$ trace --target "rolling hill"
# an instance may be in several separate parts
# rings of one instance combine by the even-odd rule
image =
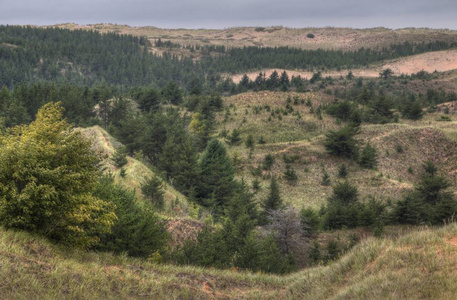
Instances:
[[[212,269],[173,266],[108,254],[65,249],[25,233],[0,229],[0,298],[5,299],[28,299],[32,298],[49,299],[152,299],[302,299],[306,298],[319,299],[452,299],[457,296],[457,278],[455,271],[457,264],[457,225],[453,224],[440,229],[424,228],[396,239],[368,239],[357,246],[338,261],[327,266],[308,269],[284,277],[261,274],[253,274],[232,270],[220,271]]]

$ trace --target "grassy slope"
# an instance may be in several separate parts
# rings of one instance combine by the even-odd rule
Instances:
[[[126,175],[123,179],[120,175],[121,169],[114,166],[111,161],[110,158],[121,145],[118,141],[111,136],[104,129],[99,126],[93,126],[93,127],[81,129],[83,134],[93,141],[93,147],[97,152],[101,153],[104,158],[101,165],[106,168],[104,172],[113,174],[117,183],[128,189],[134,189],[139,199],[143,199],[140,188],[144,178],[155,175],[155,172],[142,162],[132,157],[127,157],[128,163],[123,167],[126,171]],[[167,228],[171,235],[170,245],[173,246],[180,244],[189,237],[195,236],[198,230],[202,228],[202,223],[198,219],[198,211],[196,206],[188,202],[186,197],[172,187],[172,186],[165,182],[164,184],[165,192],[164,196],[165,200],[165,205],[164,210],[160,212],[163,218],[167,220]],[[172,206],[171,204],[175,199],[179,199],[179,203]]]
[[[453,224],[440,229],[421,229],[396,240],[386,239],[367,239],[353,249],[340,260],[328,266],[309,269],[283,277],[234,271],[226,271],[155,264],[151,262],[103,253],[96,253],[65,249],[51,244],[43,239],[20,232],[8,231],[0,228],[0,299],[28,299],[32,298],[47,299],[131,299],[135,298],[174,299],[367,299],[392,299],[396,298],[417,299],[452,299],[457,297],[457,278],[455,271],[457,264],[457,225]]]
[[[99,126],[94,126],[92,127],[82,129],[82,133],[87,137],[93,141],[93,148],[103,156],[102,165],[106,170],[105,172],[113,174],[116,182],[129,189],[134,189],[139,197],[142,198],[140,187],[146,177],[154,176],[155,174],[150,168],[140,161],[132,157],[127,157],[128,163],[123,167],[126,171],[126,175],[123,179],[120,175],[121,168],[116,168],[112,163],[110,159],[118,148],[123,145],[107,133],[104,129]],[[166,201],[168,203],[176,198],[180,199],[184,206],[187,202],[185,196],[178,192],[170,184],[165,184],[165,192],[164,196]],[[187,207],[183,207],[185,210]]]
[[[373,196],[379,199],[398,199],[406,189],[411,188],[422,170],[420,165],[426,160],[431,159],[456,184],[457,147],[455,140],[457,133],[457,123],[454,115],[449,115],[453,122],[438,122],[434,120],[441,114],[427,114],[422,121],[402,121],[398,124],[374,125],[363,125],[361,132],[357,137],[362,143],[369,142],[377,147],[379,156],[378,163],[378,170],[363,170],[355,163],[345,159],[336,158],[326,154],[322,143],[326,130],[339,128],[332,117],[323,114],[323,120],[318,120],[314,114],[310,114],[310,108],[303,104],[292,105],[295,112],[300,112],[301,120],[289,113],[280,120],[276,118],[269,119],[270,113],[263,109],[257,115],[254,111],[256,106],[268,105],[273,109],[285,109],[287,97],[297,95],[302,99],[311,99],[314,107],[323,102],[334,101],[325,94],[308,93],[301,94],[274,92],[250,92],[226,98],[226,105],[231,106],[229,119],[224,122],[226,111],[219,114],[219,131],[240,128],[243,139],[250,133],[257,139],[261,134],[268,143],[256,146],[251,158],[244,144],[228,147],[231,156],[239,155],[240,159],[238,175],[249,183],[255,178],[250,171],[259,165],[267,153],[275,155],[275,163],[271,171],[264,171],[260,178],[262,188],[257,198],[262,199],[268,190],[268,178],[272,175],[278,176],[284,201],[293,203],[296,207],[308,206],[319,208],[321,204],[326,203],[326,199],[333,188],[321,184],[324,169],[329,173],[332,185],[337,181],[337,170],[340,164],[344,163],[348,166],[349,174],[348,179],[358,186],[362,199]],[[297,154],[298,160],[292,164],[299,178],[296,183],[290,184],[282,177],[286,164],[283,159],[284,154],[290,157]],[[400,154],[397,150],[397,144],[404,150]],[[407,171],[411,166],[412,172]]]

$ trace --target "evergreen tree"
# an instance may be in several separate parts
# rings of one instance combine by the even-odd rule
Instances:
[[[321,255],[320,246],[318,240],[314,240],[313,247],[311,248],[310,255],[311,260],[316,264],[317,263],[322,259]]]
[[[183,127],[177,125],[167,134],[167,139],[163,147],[163,151],[159,158],[159,165],[160,169],[166,172],[166,176],[170,183],[180,191],[189,196],[195,186],[198,179],[197,153],[193,143]]]
[[[247,137],[245,142],[246,148],[253,149],[254,147],[255,142],[253,137],[250,133]]]
[[[183,98],[182,92],[178,85],[174,82],[169,82],[161,91],[161,96],[167,103],[175,105],[179,105],[182,102]]]
[[[371,169],[375,169],[377,165],[377,153],[376,148],[369,143],[367,143],[360,153],[359,162],[360,166],[364,168]]]
[[[325,186],[329,186],[331,184],[330,179],[330,177],[328,173],[324,169],[323,173],[322,182],[321,180],[321,185]]]
[[[262,222],[265,223],[267,222],[267,217],[271,211],[274,211],[279,209],[282,208],[283,204],[280,194],[279,187],[276,178],[273,176],[270,181],[270,190],[268,195],[261,204],[261,206],[263,210],[263,217]]]
[[[414,120],[418,120],[422,118],[424,113],[424,112],[419,102],[419,101],[412,99],[414,100],[408,100],[402,110],[402,116],[408,119]]]
[[[262,168],[265,170],[270,170],[274,163],[275,159],[273,155],[269,154],[267,154],[264,158],[263,162],[262,163]]]
[[[95,187],[99,171],[97,167],[98,159],[91,149],[91,144],[82,137],[80,132],[74,130],[63,118],[63,109],[59,103],[49,103],[39,110],[35,121],[27,126],[22,126],[20,130],[2,133],[0,139],[0,223],[7,228],[15,228],[30,231],[70,245],[90,246],[95,244],[101,234],[108,232],[116,218],[112,205],[94,196],[93,191]]]
[[[152,88],[148,88],[143,90],[136,96],[136,98],[138,102],[138,107],[141,111],[146,112],[154,111],[157,110],[160,104],[160,94],[156,89]]]
[[[338,229],[344,227],[354,227],[358,225],[358,217],[361,209],[360,204],[358,201],[358,192],[356,187],[347,181],[334,185],[332,195],[328,198],[328,202],[324,222],[324,227],[330,229]]]
[[[141,191],[145,198],[148,199],[153,206],[159,209],[163,209],[164,203],[164,184],[162,180],[158,177],[156,176],[152,176],[148,178],[145,178],[144,182],[141,185]]]
[[[103,251],[112,251],[116,253],[121,253],[126,252],[131,256],[147,257],[156,252],[164,253],[168,235],[162,220],[146,205],[141,205],[136,198],[134,191],[129,191],[121,187],[114,184],[114,178],[109,176],[102,176],[99,181],[97,187],[94,192],[94,195],[114,205],[117,219],[111,229],[111,233],[106,233],[101,236],[96,248]]]
[[[223,208],[232,195],[234,184],[234,177],[235,171],[230,158],[227,154],[225,147],[218,140],[214,139],[208,143],[208,145],[202,154],[199,163],[199,174],[198,191],[197,195],[200,200],[201,204],[212,208],[215,214],[218,215],[222,212]]]
[[[270,89],[272,89],[276,88],[280,86],[280,80],[278,72],[275,70],[270,74],[267,84]]]
[[[229,145],[236,145],[240,144],[242,140],[241,139],[241,133],[239,129],[235,128],[232,132],[230,136],[229,135],[226,141]]]
[[[121,168],[125,165],[126,165],[128,161],[126,155],[127,157],[127,150],[125,147],[121,147],[117,149],[116,150],[114,154],[111,159],[113,163],[117,168]]]
[[[5,126],[10,127],[12,127],[18,125],[30,123],[31,119],[26,109],[22,103],[18,99],[14,99],[10,104],[5,114]]]
[[[347,168],[345,164],[341,164],[338,169],[338,176],[341,178],[346,178],[348,174]]]
[[[286,165],[286,170],[284,171],[284,175],[286,179],[289,183],[293,183],[297,181],[298,177],[296,174],[295,169],[294,171],[293,167],[289,164]]]
[[[354,137],[359,132],[359,128],[349,124],[337,131],[332,130],[326,133],[326,138],[324,142],[324,145],[328,153],[333,155],[338,156],[349,158],[354,158],[358,156],[358,149],[357,142]]]

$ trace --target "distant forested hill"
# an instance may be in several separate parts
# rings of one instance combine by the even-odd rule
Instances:
[[[4,85],[11,87],[23,82],[39,81],[46,80],[92,86],[101,83],[112,85],[138,86],[155,85],[162,87],[171,81],[177,82],[180,86],[188,90],[210,86],[220,81],[222,73],[240,73],[264,68],[329,69],[360,67],[383,60],[427,52],[448,49],[457,47],[457,42],[437,42],[414,44],[408,42],[376,50],[362,48],[356,51],[348,52],[332,50],[303,50],[285,47],[271,48],[250,47],[226,49],[224,47],[201,49],[204,56],[197,61],[189,57],[169,54],[166,48],[174,44],[154,45],[165,49],[160,55],[149,52],[149,42],[146,38],[112,33],[100,33],[95,31],[15,26],[0,26],[0,86]]]
[[[109,84],[118,85],[135,85],[162,84],[170,81],[183,82],[191,82],[193,77],[198,78],[198,71],[190,59],[173,57],[168,55],[157,56],[147,52],[147,40],[129,35],[120,35],[112,33],[104,34],[92,31],[79,30],[75,31],[53,28],[39,28],[15,26],[0,26],[0,86],[5,85],[12,86],[24,81],[49,80],[61,81],[91,85],[103,81]]]

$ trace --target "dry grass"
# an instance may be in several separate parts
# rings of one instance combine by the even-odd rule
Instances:
[[[237,146],[227,146],[231,157],[238,156],[240,160],[238,167],[238,178],[243,178],[250,184],[255,178],[251,171],[261,164],[265,156],[270,153],[275,156],[275,163],[270,171],[262,171],[260,178],[262,188],[256,196],[259,201],[265,197],[268,190],[270,176],[278,177],[283,199],[299,208],[305,206],[318,208],[325,203],[332,190],[331,186],[321,185],[324,168],[330,176],[331,185],[340,180],[337,175],[339,166],[343,163],[347,165],[349,173],[348,180],[358,186],[361,198],[365,201],[371,197],[381,200],[398,200],[417,181],[422,171],[422,163],[427,160],[433,160],[442,172],[452,181],[455,190],[457,186],[457,122],[436,122],[441,113],[427,114],[422,121],[403,121],[398,124],[374,125],[363,125],[361,132],[357,137],[362,144],[368,142],[376,146],[379,156],[377,170],[361,169],[355,162],[333,157],[327,154],[322,144],[325,132],[338,127],[333,118],[323,114],[323,120],[318,120],[315,115],[309,113],[309,107],[303,104],[293,105],[294,111],[299,111],[302,118],[301,122],[289,113],[280,120],[276,118],[269,119],[270,113],[263,109],[256,115],[255,107],[269,105],[271,110],[284,109],[287,97],[298,96],[302,99],[311,99],[314,107],[321,103],[332,101],[331,97],[314,93],[301,94],[273,92],[249,92],[224,99],[230,110],[230,118],[225,122],[225,111],[218,116],[219,123],[219,131],[240,128],[243,140],[249,134],[253,135],[256,142],[262,134],[267,143],[263,145],[256,144],[254,152],[250,155],[243,143]],[[298,177],[297,183],[289,183],[284,177],[285,166],[284,156],[297,156],[297,160],[292,165]],[[449,115],[452,120],[455,116]]]
[[[420,28],[407,28],[394,30],[383,28],[360,29],[325,27],[327,28],[288,28],[280,26],[272,27],[266,27],[264,31],[259,31],[254,27],[237,27],[220,30],[208,29],[164,29],[151,26],[139,27],[133,27],[125,25],[111,24],[97,24],[81,25],[68,23],[53,25],[61,28],[95,30],[103,32],[112,32],[142,36],[147,36],[151,41],[160,38],[165,41],[186,45],[190,44],[209,45],[223,45],[229,47],[258,46],[267,47],[287,46],[305,49],[331,49],[354,50],[361,48],[370,48],[383,47],[408,41],[415,43],[438,41],[457,41],[457,31]],[[306,37],[310,32],[316,36],[312,38]]]
[[[101,154],[103,158],[102,165],[105,169],[105,172],[113,174],[116,182],[121,185],[131,190],[134,190],[139,198],[143,199],[140,187],[144,180],[144,178],[156,175],[149,167],[139,160],[132,157],[127,157],[128,162],[124,167],[126,175],[124,178],[120,176],[121,168],[117,168],[112,164],[111,157],[115,153],[116,149],[122,146],[119,142],[107,133],[104,129],[99,126],[93,126],[93,127],[81,129],[82,133],[87,137],[93,141],[93,149]],[[164,197],[165,199],[165,209],[164,214],[170,217],[175,217],[186,218],[189,216],[193,216],[197,213],[193,210],[197,209],[193,205],[188,203],[187,198],[170,185],[166,183],[164,183],[165,191]],[[171,202],[176,199],[179,199],[179,204],[171,209]]]
[[[440,229],[423,228],[396,239],[379,239],[369,238],[363,241],[338,261],[326,266],[307,269],[284,277],[261,274],[252,274],[235,270],[220,270],[173,266],[103,253],[86,252],[52,245],[43,239],[34,237],[28,234],[0,229],[0,299],[7,299],[222,299],[423,299],[455,299],[457,295],[457,224],[452,224]]]

